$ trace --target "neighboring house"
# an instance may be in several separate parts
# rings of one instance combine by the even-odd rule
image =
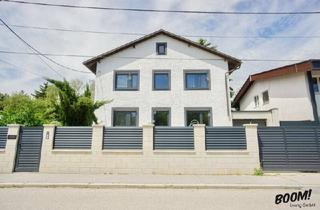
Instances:
[[[235,119],[234,124],[239,124],[239,122],[251,121],[254,122],[252,116],[256,116],[258,115],[263,116],[262,112],[267,112],[271,113],[275,110],[277,110],[277,116],[275,116],[281,125],[297,124],[297,121],[304,122],[316,122],[319,120],[320,106],[320,94],[319,90],[320,80],[320,60],[309,60],[289,65],[251,75],[240,89],[233,102],[233,106],[238,108],[240,112],[234,112]],[[278,123],[269,123],[275,125]],[[247,114],[240,114],[244,112]],[[243,119],[238,116],[241,115]]]
[[[103,100],[112,99],[114,100],[98,110],[96,114],[99,122],[108,126],[140,126],[144,124],[153,123],[157,126],[187,126],[195,122],[201,123],[211,126],[232,126],[231,107],[229,97],[228,74],[240,67],[242,61],[213,49],[208,48],[190,40],[164,30],[159,30],[150,34],[86,61],[84,63],[96,76],[96,100]]]

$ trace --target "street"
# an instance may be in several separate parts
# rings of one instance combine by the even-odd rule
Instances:
[[[279,190],[275,189],[242,189],[238,190],[234,189],[95,189],[57,188],[2,188],[0,191],[0,210],[15,209],[78,209],[135,209],[139,210],[144,209],[217,209],[262,209],[299,209],[299,207],[290,207],[290,202],[285,204],[275,205],[275,195],[280,194],[296,192],[297,190],[288,189],[288,190],[283,189]],[[306,207],[306,209],[319,209],[320,203],[320,188],[312,188],[312,194],[310,200],[295,202],[291,204],[315,204],[315,207]]]

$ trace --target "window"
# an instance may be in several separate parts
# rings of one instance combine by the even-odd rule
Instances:
[[[204,72],[202,71],[196,72],[194,71],[192,72],[189,71],[185,73],[185,89],[190,90],[205,90],[209,89],[209,73],[208,71]]]
[[[259,107],[259,96],[257,95],[258,96],[254,96],[254,101],[255,107]]]
[[[167,43],[161,42],[160,43],[156,43],[156,49],[157,55],[166,55],[167,53]]]
[[[154,108],[153,111],[153,122],[155,126],[170,126],[170,109],[168,108]]]
[[[136,109],[131,109],[125,110],[119,109],[121,110],[113,110],[113,126],[138,126],[138,110]]]
[[[169,90],[170,88],[170,72],[168,71],[154,71],[153,76],[153,89],[156,90]]]
[[[320,69],[320,60],[316,60],[318,61],[313,61],[312,64],[314,69]]]
[[[210,126],[211,124],[211,113],[210,109],[198,109],[200,110],[194,109],[196,110],[186,110],[186,126],[191,126],[194,124],[205,124],[206,126]]]
[[[138,90],[139,86],[139,74],[137,71],[125,72],[117,71],[119,72],[115,72],[115,90]]]
[[[313,77],[312,79],[312,83],[314,92],[319,92],[318,78],[317,77]]]
[[[264,91],[262,94],[263,102],[263,104],[265,104],[269,103],[269,96],[268,91]]]

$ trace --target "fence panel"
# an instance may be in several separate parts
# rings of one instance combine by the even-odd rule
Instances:
[[[206,130],[206,150],[227,149],[245,149],[247,148],[246,139],[245,128],[243,127],[207,127]]]
[[[0,127],[0,149],[5,149],[6,145],[7,137],[8,127]]]
[[[154,148],[155,150],[160,149],[194,149],[194,140],[193,127],[155,127],[154,130]]]
[[[320,126],[290,126],[288,127],[272,127],[258,128],[259,143],[260,151],[260,159],[263,169],[273,171],[320,171],[320,143],[319,139],[320,133]]]
[[[17,152],[15,162],[15,172],[38,172],[39,170],[40,161],[41,157],[41,151],[43,135],[43,127],[20,127],[19,140],[17,147]]]
[[[91,149],[92,135],[92,127],[74,126],[68,126],[64,127],[56,127],[55,134],[53,149]]]
[[[104,129],[103,145],[103,149],[142,149],[142,128],[138,127],[108,127]]]

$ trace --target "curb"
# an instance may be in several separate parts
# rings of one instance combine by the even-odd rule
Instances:
[[[80,188],[103,189],[301,189],[305,187],[309,187],[309,185],[305,186],[289,185],[269,185],[235,184],[133,184],[111,183],[0,183],[0,188]],[[314,187],[320,187],[320,186],[311,186]]]

